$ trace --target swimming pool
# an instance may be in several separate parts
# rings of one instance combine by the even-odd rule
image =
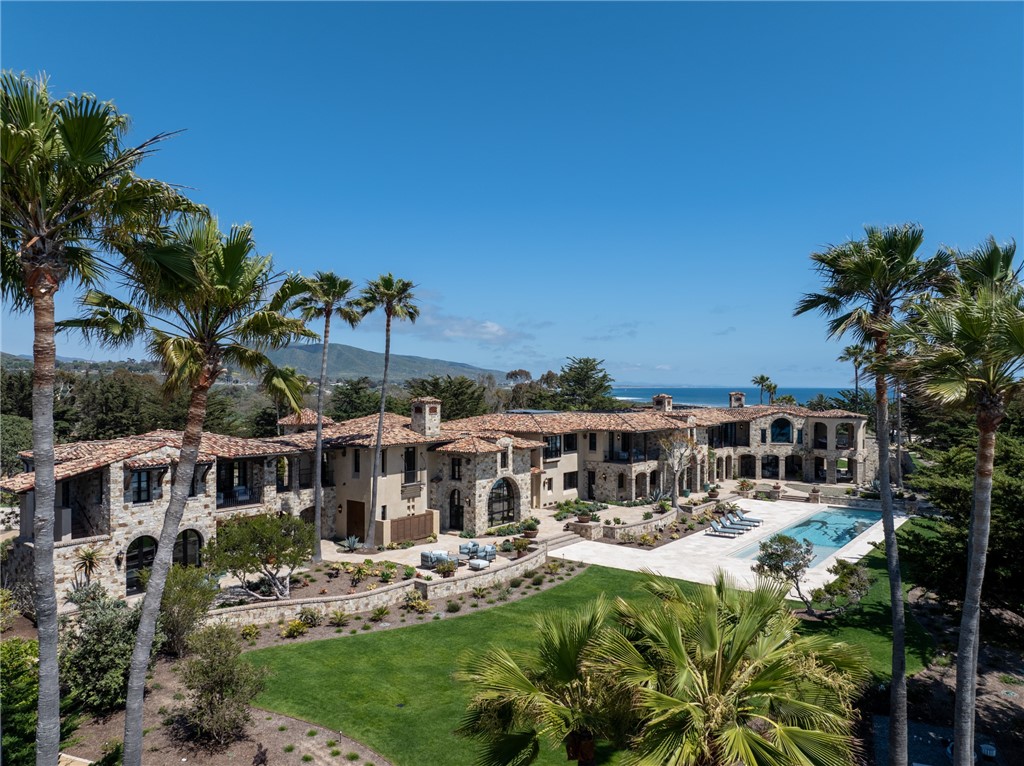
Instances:
[[[809,566],[815,565],[840,549],[881,520],[881,513],[877,511],[834,507],[830,506],[792,525],[781,530],[777,534],[789,535],[799,541],[808,540],[814,545],[814,557]],[[738,558],[749,559],[755,558],[759,552],[759,543],[755,543],[732,555]]]

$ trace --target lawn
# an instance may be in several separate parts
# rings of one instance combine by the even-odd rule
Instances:
[[[629,599],[644,598],[633,589],[641,579],[640,574],[593,566],[569,582],[526,599],[464,616],[389,631],[269,648],[247,654],[255,663],[273,668],[275,675],[258,702],[260,706],[339,730],[375,749],[400,766],[423,764],[473,764],[475,743],[452,736],[471,694],[469,689],[451,679],[459,656],[497,642],[511,648],[529,648],[534,637],[533,618],[551,609],[569,608],[604,593]],[[881,679],[889,675],[891,635],[884,556],[876,551],[864,560],[877,579],[860,610],[831,623],[806,623],[806,630],[825,630],[838,639],[867,647],[874,674]],[[932,647],[923,629],[908,615],[908,672],[918,672],[926,663]],[[565,763],[564,751],[543,751],[539,764]],[[604,753],[602,763],[618,763],[614,754]]]

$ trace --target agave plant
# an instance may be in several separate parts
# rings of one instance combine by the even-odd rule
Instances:
[[[101,551],[91,546],[78,550],[75,555],[76,561],[74,565],[74,570],[76,574],[84,578],[85,583],[89,583],[93,575],[98,571],[100,566],[106,560],[106,555]]]
[[[342,546],[346,552],[353,553],[358,551],[361,547],[361,539],[354,535],[346,538],[342,544]]]

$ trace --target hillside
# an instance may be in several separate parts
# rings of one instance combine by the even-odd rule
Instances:
[[[389,382],[399,384],[409,379],[432,376],[463,375],[475,380],[479,375],[493,374],[500,383],[505,379],[505,371],[485,369],[462,363],[412,356],[392,354],[389,372]],[[360,378],[364,376],[379,382],[383,372],[383,353],[370,351],[342,344],[331,343],[328,363],[328,380]],[[268,353],[270,357],[277,366],[293,366],[300,372],[315,380],[319,378],[322,344],[305,344],[292,346]]]

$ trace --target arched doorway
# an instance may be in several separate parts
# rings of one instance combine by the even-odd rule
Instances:
[[[314,524],[315,520],[315,507],[309,507],[300,512],[300,517],[302,521],[310,525]]]
[[[650,474],[649,485],[651,493],[657,490],[661,489],[659,482],[659,472],[656,470],[652,470]]]
[[[515,498],[513,485],[508,479],[502,478],[495,482],[490,491],[488,498],[488,526],[491,527],[514,522],[515,512]]]
[[[802,456],[798,455],[788,455],[785,459],[785,478],[788,480],[801,480],[803,477],[803,463]]]
[[[462,530],[464,527],[464,510],[461,499],[461,491],[455,488],[450,494],[449,499],[449,514],[448,529]]]
[[[739,474],[741,478],[754,479],[756,478],[756,461],[755,456],[749,454],[740,456],[739,463]]]
[[[157,548],[157,540],[150,536],[141,536],[133,541],[128,547],[125,561],[126,591],[128,595],[142,591],[140,574],[141,570],[150,568],[152,566]]]
[[[640,499],[646,497],[648,493],[647,490],[647,475],[644,473],[639,473],[635,479],[635,499]]]
[[[836,449],[850,449],[854,447],[854,432],[853,425],[849,423],[840,423],[836,428]]]
[[[827,426],[823,423],[815,423],[813,433],[813,448],[818,449],[828,449],[827,438]]]
[[[194,529],[186,529],[179,534],[175,542],[173,553],[173,563],[187,566],[199,566],[201,562],[201,550],[203,543],[202,535]]]
[[[779,479],[779,458],[775,455],[762,455],[761,477],[765,479]]]

